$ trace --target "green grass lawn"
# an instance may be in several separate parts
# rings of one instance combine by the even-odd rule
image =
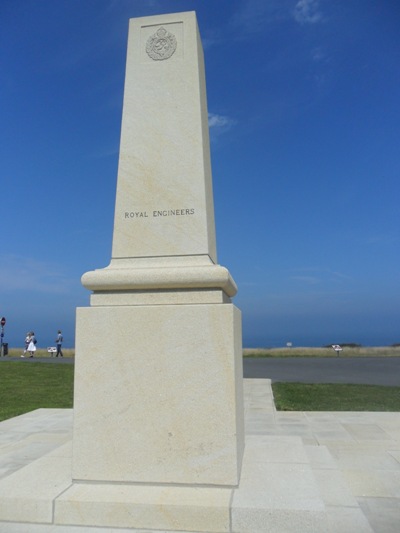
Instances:
[[[41,363],[16,364],[15,362],[1,362],[0,367],[0,421],[20,415],[39,408],[73,408],[73,383],[74,365],[64,365]]]
[[[395,412],[400,411],[400,387],[395,387],[368,385],[336,384],[279,383],[272,384],[276,409],[286,411],[390,411]]]

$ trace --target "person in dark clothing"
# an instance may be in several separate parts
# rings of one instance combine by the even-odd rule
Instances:
[[[56,357],[60,356],[63,357],[62,348],[61,350],[62,346],[63,338],[61,330],[58,330],[57,337],[55,341],[57,348]]]

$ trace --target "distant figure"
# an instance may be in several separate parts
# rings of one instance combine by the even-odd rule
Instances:
[[[27,351],[28,351],[28,347],[30,342],[30,333],[29,331],[26,335],[24,343],[24,350],[22,355],[20,356],[23,358],[24,358]]]
[[[29,340],[30,338],[29,344],[27,350],[30,354],[30,356],[28,357],[32,358],[35,356],[33,355],[36,350],[36,346],[37,340],[36,340],[34,332],[33,331],[30,333]]]
[[[57,348],[56,357],[60,356],[63,357],[63,354],[61,349],[63,340],[63,338],[61,330],[58,330],[58,332],[57,337],[55,341]]]

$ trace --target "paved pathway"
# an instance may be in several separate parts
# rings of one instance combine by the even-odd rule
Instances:
[[[382,357],[328,358],[289,357],[285,358],[244,358],[244,378],[267,378],[273,381],[313,383],[340,383],[367,384],[391,386],[400,386],[400,357]]]

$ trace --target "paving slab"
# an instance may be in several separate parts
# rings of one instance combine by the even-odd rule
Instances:
[[[327,518],[324,530],[324,533],[383,533],[378,529],[373,529],[370,522],[360,508],[338,507],[327,507],[326,513]],[[398,530],[394,529],[389,533],[394,533]]]
[[[359,504],[362,511],[369,521],[374,531],[381,533],[392,533],[399,530],[400,518],[400,509],[399,500],[396,498],[359,498]]]

